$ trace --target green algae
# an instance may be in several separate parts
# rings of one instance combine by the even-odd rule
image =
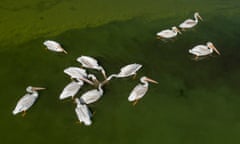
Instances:
[[[0,102],[1,126],[0,143],[30,143],[82,143],[86,144],[95,143],[99,144],[106,143],[114,143],[118,144],[127,143],[143,144],[148,143],[181,144],[211,144],[215,143],[222,144],[228,143],[237,144],[240,140],[238,134],[240,130],[239,124],[240,120],[239,105],[240,101],[238,84],[240,71],[238,64],[240,57],[238,51],[239,26],[240,22],[238,11],[231,6],[240,4],[236,1],[227,2],[213,1],[209,4],[216,4],[216,11],[210,11],[207,6],[199,12],[205,21],[199,23],[197,27],[192,30],[185,32],[172,41],[166,43],[155,39],[155,32],[177,24],[187,17],[191,17],[194,10],[189,8],[190,12],[186,9],[180,13],[168,13],[166,8],[162,5],[165,11],[152,19],[147,17],[156,10],[155,0],[148,8],[140,14],[137,9],[131,9],[143,17],[132,16],[125,19],[112,18],[109,23],[106,19],[101,23],[95,24],[94,13],[92,17],[92,24],[84,26],[80,24],[74,26],[64,22],[65,28],[60,26],[53,30],[60,18],[56,18],[56,24],[50,23],[42,33],[25,30],[16,32],[29,34],[24,40],[18,36],[8,36],[22,44],[11,43],[1,51],[0,63],[2,67],[0,72],[1,78],[1,89],[0,94],[2,98]],[[75,104],[68,101],[59,101],[58,97],[61,91],[70,80],[63,72],[63,69],[69,66],[79,66],[75,59],[81,55],[89,55],[97,58],[109,74],[118,72],[121,66],[131,63],[140,63],[144,66],[139,72],[135,81],[131,78],[113,80],[104,87],[105,93],[102,99],[96,103],[89,106],[96,113],[93,118],[93,125],[89,127],[76,124],[77,119],[74,112]],[[29,85],[44,86],[48,89],[41,92],[38,100],[23,119],[20,115],[13,116],[11,112],[19,98],[25,93],[25,88]],[[138,79],[144,75],[148,76],[160,82],[156,85],[152,84],[146,96],[134,107],[126,100],[132,88],[138,83]],[[203,44],[211,40],[223,55],[219,56],[214,55],[200,61],[191,60],[192,56],[188,54],[188,49],[198,44]],[[39,10],[36,2],[22,4],[11,9],[19,12],[34,5],[31,9],[37,12],[42,11],[43,7],[48,11],[59,8],[67,3],[63,1],[51,1],[47,4],[41,5]],[[60,42],[69,53],[68,55],[55,53],[45,50],[42,42],[46,39],[52,39]],[[182,6],[178,5],[175,7],[190,7],[191,3],[184,2]],[[87,86],[80,91],[79,96],[85,91],[93,87]],[[126,2],[126,7],[131,7],[137,3]],[[70,4],[80,8],[73,0]],[[206,6],[204,2],[191,2]],[[27,22],[23,20],[21,27],[25,27]],[[119,8],[125,4],[118,2]],[[117,15],[112,7],[112,15]],[[166,18],[159,17],[166,14]],[[33,24],[34,29],[39,26]],[[169,1],[178,3],[182,1]],[[105,5],[112,6],[109,2]],[[28,22],[32,19],[26,18]],[[89,6],[86,1],[85,6]],[[77,24],[77,20],[72,20]]]

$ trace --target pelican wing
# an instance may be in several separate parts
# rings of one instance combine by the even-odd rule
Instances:
[[[86,70],[81,68],[75,67],[69,67],[65,69],[64,68],[64,73],[65,73],[73,78],[78,78],[87,77],[87,75]]]
[[[199,45],[197,46],[196,46],[190,50],[188,51],[191,53],[198,56],[204,56],[212,53],[213,52],[211,48],[210,50],[207,46],[203,45]]]
[[[99,67],[97,60],[91,57],[87,56],[82,56],[78,58],[77,57],[77,61],[81,63],[83,66],[83,67],[90,68]]]
[[[77,105],[76,109],[75,107],[75,111],[80,122],[82,122],[86,125],[91,125],[91,123],[92,123],[90,118],[92,115],[90,111],[86,105],[84,104],[82,105],[81,103],[80,105]]]
[[[165,38],[171,38],[177,35],[177,33],[171,30],[164,30],[162,31],[158,33],[157,32],[157,36],[159,36]]]
[[[60,44],[54,41],[48,40],[46,42],[45,40],[43,44],[48,48],[46,49],[48,49],[52,51],[61,52],[63,51],[63,49]]]
[[[100,99],[100,97],[101,97],[103,93],[102,93],[96,89],[92,90],[91,90],[85,93],[80,97],[81,101],[82,101],[87,104],[93,103]]]
[[[82,87],[83,83],[80,83],[78,82],[73,81],[67,85],[63,90],[62,93],[61,93],[59,98],[62,99],[64,99],[72,96],[73,98],[75,96],[81,87]]]
[[[184,23],[190,25],[192,25],[196,23],[194,20],[190,19],[186,20],[185,19]]]
[[[131,64],[127,65],[123,67],[120,69],[120,74],[119,72],[118,76],[122,77],[120,76],[125,77],[132,75],[133,75],[143,66],[139,64]]]
[[[190,28],[196,25],[197,24],[194,20],[190,19],[188,19],[186,20],[178,26],[181,28]]]
[[[16,114],[20,112],[25,111],[31,107],[34,103],[36,100],[37,96],[35,96],[31,94],[27,94],[25,95],[18,101],[16,106],[13,112],[13,114]]]
[[[141,84],[138,84],[132,91],[129,96],[128,99],[130,101],[134,101],[139,99],[143,97],[146,93],[148,89],[149,88]]]

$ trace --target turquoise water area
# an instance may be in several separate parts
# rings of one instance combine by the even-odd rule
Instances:
[[[200,1],[172,0],[167,2],[151,0],[152,1],[112,2],[106,0],[101,3],[93,0],[89,2],[73,0],[67,2],[63,1],[39,1],[29,2],[25,0],[21,3],[14,3],[10,1],[4,1],[0,6],[3,18],[0,23],[2,33],[0,40],[2,42],[0,51],[1,77],[0,105],[1,125],[0,144],[7,144],[22,143],[26,144],[35,143],[54,143],[63,144],[70,143],[97,144],[110,143],[121,144],[125,143],[138,144],[154,143],[175,144],[238,144],[240,140],[239,136],[240,130],[240,92],[239,87],[240,71],[238,64],[240,57],[238,42],[240,34],[239,26],[240,22],[240,2],[232,0],[224,2],[219,0],[210,1]],[[74,111],[75,105],[69,100],[62,101],[58,100],[59,95],[64,87],[70,82],[70,78],[63,73],[63,69],[69,66],[81,66],[76,61],[77,56],[86,55],[95,57],[105,69],[108,75],[118,72],[121,66],[132,63],[139,63],[143,65],[136,78],[114,79],[104,87],[104,95],[100,101],[90,105],[91,110],[95,112],[93,119],[93,124],[89,127],[82,125],[76,124],[77,118]],[[159,31],[180,23],[187,18],[191,18],[197,9],[205,21],[200,22],[194,29],[184,32],[175,39],[165,42],[156,39],[155,34]],[[48,89],[41,92],[38,100],[27,113],[26,117],[12,115],[12,111],[20,97],[25,94],[25,88],[29,85],[46,87]],[[135,107],[128,102],[127,98],[132,89],[139,82],[139,78],[145,75],[158,81],[159,85],[151,84],[148,92]],[[221,53],[221,57],[215,54],[200,61],[194,61],[188,50],[198,44],[204,44],[208,41],[212,41]],[[56,53],[45,50],[42,42],[47,39],[52,39],[60,42],[69,53],[68,55]],[[77,98],[84,92],[94,87],[86,86],[77,94]],[[95,71],[89,70],[102,80],[101,74]]]

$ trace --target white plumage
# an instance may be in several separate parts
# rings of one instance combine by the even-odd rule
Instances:
[[[135,75],[138,70],[143,66],[139,64],[134,63],[136,64],[130,64],[125,66],[120,69],[120,74],[119,72],[118,77],[126,77],[130,76]]]
[[[86,82],[92,85],[94,85],[93,82],[92,82],[86,78],[88,77],[86,70],[81,68],[75,67],[69,67],[65,69],[64,68],[64,73],[68,75],[73,79],[75,79],[79,81],[81,81],[81,80]]]
[[[42,90],[46,88],[42,88],[29,86],[26,88],[26,90],[28,93],[26,94],[18,101],[16,106],[12,113],[15,115],[21,112],[25,112],[23,114],[24,117],[26,110],[27,110],[32,106],[38,97],[38,93],[37,90]]]
[[[91,69],[95,69],[101,71],[101,72],[106,80],[106,75],[105,71],[102,66],[99,65],[97,60],[95,58],[88,56],[80,56],[82,57],[78,57],[77,60],[78,62],[82,64],[83,67]]]
[[[66,55],[67,53],[58,42],[50,40],[47,40],[42,43],[46,46],[47,49],[55,52],[64,52]]]
[[[81,96],[80,99],[81,102],[86,104],[90,104],[95,102],[99,100],[102,96],[103,95],[103,91],[101,87],[102,87],[102,84],[99,84],[98,89],[95,89],[88,91]]]
[[[198,21],[198,17],[201,21],[202,19],[198,12],[195,12],[194,15],[195,20],[191,19],[188,19],[184,21],[184,22],[179,25],[180,28],[185,29],[191,28],[197,25]]]
[[[75,109],[75,111],[79,121],[84,123],[84,125],[88,126],[92,124],[91,118],[92,116],[92,114],[88,108],[86,104],[81,104],[80,100],[77,98],[76,97],[75,101],[77,105]]]
[[[145,76],[144,76],[139,80],[144,84],[139,84],[136,86],[135,87],[131,92],[128,98],[128,101],[133,102],[134,102],[133,104],[135,105],[139,99],[140,99],[145,95],[148,90],[149,83],[148,82],[156,83],[157,84],[158,82],[149,78]]]
[[[171,31],[170,29],[164,30],[161,31],[156,34],[158,36],[156,37],[169,39],[175,37],[176,37],[179,32],[181,34],[180,30],[176,27],[174,27],[176,26],[172,27]]]
[[[76,67],[69,67],[65,69],[64,68],[64,73],[68,75],[72,78],[78,79],[82,77],[87,77],[87,73],[85,69],[80,68]]]
[[[71,82],[65,87],[60,95],[59,99],[65,99],[69,97],[73,97],[72,98],[76,95],[79,90],[83,85],[84,84],[83,81],[79,81],[77,82],[73,81]]]
[[[111,80],[113,77],[121,78],[128,77],[134,75],[136,75],[136,73],[142,66],[143,65],[139,64],[133,63],[135,64],[130,64],[125,66],[121,68],[119,73],[117,74],[113,74],[108,77],[104,83],[107,81]]]
[[[189,50],[189,54],[190,53],[197,56],[205,56],[210,54],[213,53],[214,50],[219,56],[220,54],[220,53],[213,44],[214,43],[209,42],[208,41],[206,45],[198,45]]]

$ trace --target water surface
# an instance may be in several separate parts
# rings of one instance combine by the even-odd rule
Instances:
[[[0,94],[2,98],[0,102],[1,128],[0,143],[7,143],[77,143],[95,143],[99,144],[106,143],[136,143],[193,144],[212,144],[239,143],[240,123],[240,102],[238,82],[240,77],[238,63],[240,59],[237,45],[240,34],[239,2],[233,0],[226,2],[216,0],[211,2],[201,1],[190,2],[173,0],[168,2],[158,1],[119,2],[115,3],[109,1],[99,2],[95,1],[87,2],[81,2],[74,0],[67,2],[59,1],[41,1],[31,2],[25,1],[20,4],[13,4],[8,1],[0,6],[1,10],[5,15],[0,25],[8,27],[1,27],[2,34],[0,41],[4,41],[1,47],[0,54],[1,74],[1,89]],[[75,105],[69,101],[59,101],[58,97],[63,88],[71,80],[63,73],[63,69],[69,66],[79,66],[75,59],[81,55],[88,55],[97,58],[109,74],[118,72],[121,66],[131,63],[139,63],[143,65],[136,78],[115,79],[103,88],[105,93],[101,101],[90,105],[91,109],[96,112],[93,118],[93,125],[89,127],[76,124],[77,119],[74,111]],[[159,31],[180,23],[185,19],[192,16],[197,9],[205,20],[199,23],[194,29],[184,32],[174,40],[166,42],[160,41],[155,38],[155,33]],[[25,93],[25,88],[29,85],[44,86],[48,89],[41,92],[38,100],[23,119],[20,114],[14,117],[11,113],[18,99]],[[134,86],[138,83],[138,79],[145,75],[159,81],[158,85],[151,85],[145,97],[134,107],[126,99]],[[192,56],[188,54],[188,49],[198,44],[203,44],[211,40],[223,55],[219,56],[215,55],[199,61],[194,61]],[[68,55],[59,54],[44,50],[42,42],[46,39],[52,39],[60,42],[69,53]],[[78,96],[93,87],[86,86],[79,92]],[[102,81],[102,75],[94,71],[89,71],[96,74]],[[17,26],[15,21],[22,21]]]

